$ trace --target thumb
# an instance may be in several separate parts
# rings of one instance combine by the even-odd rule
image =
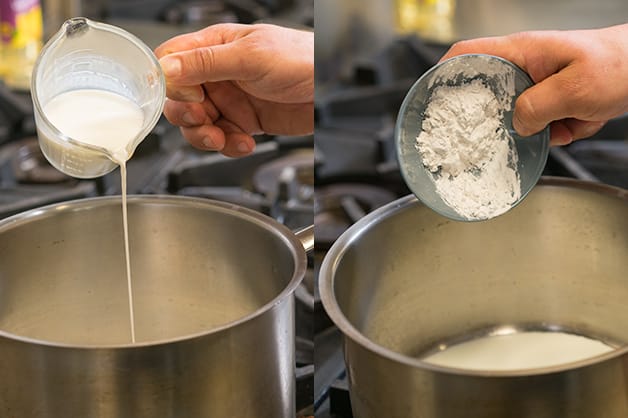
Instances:
[[[529,136],[540,131],[553,121],[559,120],[575,116],[573,111],[575,110],[573,89],[574,83],[569,81],[562,71],[552,75],[535,85],[524,91],[516,100],[513,118],[513,127],[521,136]]]
[[[160,65],[169,84],[186,86],[218,81],[245,79],[247,75],[246,70],[244,56],[239,50],[235,41],[234,43],[202,47],[170,54],[160,58]]]

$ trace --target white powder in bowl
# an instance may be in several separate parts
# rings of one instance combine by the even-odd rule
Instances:
[[[508,211],[521,197],[520,179],[517,170],[518,156],[513,138],[503,125],[503,115],[510,101],[497,97],[491,89],[481,80],[476,78],[469,82],[454,86],[440,85],[434,88],[424,113],[421,132],[417,138],[417,147],[424,165],[433,175],[436,190],[444,202],[462,217],[471,220],[488,219]],[[505,86],[513,90],[514,95],[514,86]]]

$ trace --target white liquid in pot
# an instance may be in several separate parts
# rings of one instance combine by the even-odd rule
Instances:
[[[442,351],[423,358],[427,362],[438,365],[472,370],[505,371],[532,369],[559,365],[586,359],[612,351],[613,347],[596,340],[572,334],[557,332],[518,332],[509,335],[487,336],[451,346]]]
[[[50,122],[62,133],[78,141],[104,148],[111,152],[121,169],[121,182],[125,254],[131,336],[131,341],[135,343],[135,327],[130,262],[126,194],[126,162],[130,157],[128,147],[136,138],[144,125],[144,115],[141,108],[137,104],[123,96],[102,90],[90,89],[83,89],[65,92],[53,98],[44,106],[43,110]]]

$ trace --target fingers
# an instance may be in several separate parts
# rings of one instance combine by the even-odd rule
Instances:
[[[207,101],[200,103],[186,103],[167,100],[164,107],[164,114],[170,123],[179,126],[182,134],[189,143],[196,148],[203,150],[218,151],[227,156],[238,157],[250,154],[255,149],[255,142],[252,136],[233,123],[223,118],[211,102]]]
[[[184,34],[171,38],[163,43],[155,49],[155,53],[158,59],[160,59],[167,55],[183,51],[187,51],[203,47],[227,44],[239,38],[244,36],[252,31],[252,25],[232,24],[215,24],[198,31]]]
[[[559,146],[566,145],[576,140],[590,137],[599,131],[605,124],[605,122],[591,122],[574,119],[567,119],[554,122],[550,125],[550,146]]]
[[[222,151],[225,146],[226,138],[222,129],[212,124],[203,125],[188,127],[181,127],[180,130],[185,139],[193,146],[198,149],[208,151]]]
[[[560,84],[559,76],[555,75],[538,84],[531,87],[522,93],[518,98],[516,102],[513,117],[513,127],[521,136],[529,136],[538,132],[547,126],[550,122],[570,116],[567,108],[570,108],[569,100],[565,100],[559,92]]]
[[[241,51],[238,43],[234,42],[226,45],[210,46],[169,54],[159,60],[169,84],[189,86],[210,82],[229,80],[245,80],[251,78],[252,74],[247,63],[245,51]]]
[[[502,57],[516,64],[529,74],[536,84],[522,93],[516,102],[513,118],[513,127],[521,136],[528,136],[538,132],[554,121],[560,121],[570,118],[580,118],[592,112],[585,99],[589,81],[586,75],[578,72],[575,63],[580,53],[576,40],[554,31],[540,31],[519,33],[503,37],[483,38],[455,43],[442,59],[464,54],[475,53],[491,54]],[[568,143],[585,135],[600,125],[566,123],[562,122],[552,125],[553,143]]]
[[[167,97],[173,100],[181,102],[199,103],[203,102],[205,96],[203,88],[199,85],[187,86],[179,86],[168,83],[166,85],[166,93]]]
[[[236,44],[197,48],[193,50],[175,53],[163,57],[160,61],[161,66],[167,81],[167,96],[173,100],[198,103],[204,100],[205,95],[201,85],[210,82],[217,82],[229,80],[244,80],[250,77],[245,55]]]
[[[168,99],[165,103],[163,112],[168,121],[174,125],[185,127],[190,127],[213,123],[219,116],[219,112],[208,104],[180,102]]]
[[[215,125],[204,125],[192,127],[182,127],[181,131],[186,140],[195,147],[202,150],[207,150],[220,151],[223,155],[231,157],[241,157],[249,154],[255,149],[255,141],[250,135],[242,131],[234,125],[223,119],[219,119]]]
[[[236,125],[226,120],[221,118],[215,124],[222,129],[225,135],[225,146],[221,152],[225,155],[231,157],[241,157],[250,154],[255,149],[255,141],[252,136],[243,131]]]
[[[177,52],[194,49],[205,46],[223,43],[223,38],[216,33],[216,36],[211,36],[212,32],[203,33],[201,30],[196,32],[188,33],[173,37],[157,47],[154,52],[158,59],[160,59],[167,55]]]
[[[577,43],[570,39],[566,39],[558,31],[538,31],[534,32],[523,32],[501,37],[490,37],[456,42],[441,59],[441,61],[456,56],[464,54],[486,54],[501,57],[513,63],[528,73],[534,82],[538,82],[559,71],[573,61],[577,48]]]
[[[565,122],[566,126],[567,126],[572,134],[573,140],[577,140],[587,138],[592,136],[598,132],[607,122],[595,122],[585,121],[574,119],[567,119]]]
[[[573,140],[573,136],[571,132],[568,128],[563,121],[555,121],[550,126],[550,146],[560,146],[570,144]]]
[[[538,74],[531,78],[541,79],[542,81],[523,92],[516,101],[513,119],[513,126],[518,133],[523,136],[528,136],[538,132],[545,128],[550,122],[572,116],[573,104],[568,95],[577,87],[574,82],[569,80],[564,73],[556,73],[552,75]],[[525,43],[524,39],[512,37],[483,38],[470,41],[459,42],[452,47],[442,59],[447,59],[461,54],[476,53],[486,53],[502,57],[525,69],[530,66],[535,67],[534,61],[522,54],[525,49],[522,45],[514,45]],[[563,129],[557,128],[557,136],[567,141]]]
[[[521,53],[521,49],[516,45],[512,37],[487,37],[457,42],[453,45],[440,60],[441,61],[460,55],[467,54],[487,54],[501,57],[512,62],[522,68],[525,68],[526,61],[525,56]]]
[[[168,40],[154,50],[158,58],[167,81],[167,96],[175,101],[201,103],[205,96],[200,84],[207,81],[230,79],[236,79],[243,73],[241,58],[243,54],[239,52],[240,47],[236,40],[251,31],[250,25],[226,24],[219,24],[210,26],[200,31],[181,35]]]
[[[551,122],[574,117],[586,113],[582,110],[589,106],[586,96],[583,92],[587,91],[586,81],[585,77],[572,74],[569,67],[560,72],[554,74],[526,90],[520,95],[515,104],[513,119],[513,126],[518,133],[523,136],[528,136],[540,131]]]
[[[254,139],[250,136],[244,133],[233,133],[227,135],[226,143],[224,149],[220,152],[224,155],[228,157],[242,157],[251,154],[255,148],[255,143]]]

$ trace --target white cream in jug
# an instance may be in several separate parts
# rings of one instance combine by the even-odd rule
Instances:
[[[141,108],[135,103],[126,97],[106,91],[94,89],[82,89],[65,92],[53,98],[44,106],[43,110],[50,122],[61,132],[75,140],[107,149],[113,156],[115,162],[121,166],[121,180],[123,215],[124,239],[131,334],[131,341],[135,342],[135,327],[130,262],[126,197],[126,162],[130,157],[128,147],[136,138],[143,126],[144,116]]]
[[[424,358],[424,361],[438,365],[472,370],[509,371],[531,369],[560,365],[593,357],[613,350],[613,348],[597,340],[562,332],[546,332],[519,332],[506,335],[489,336],[454,345]]]

